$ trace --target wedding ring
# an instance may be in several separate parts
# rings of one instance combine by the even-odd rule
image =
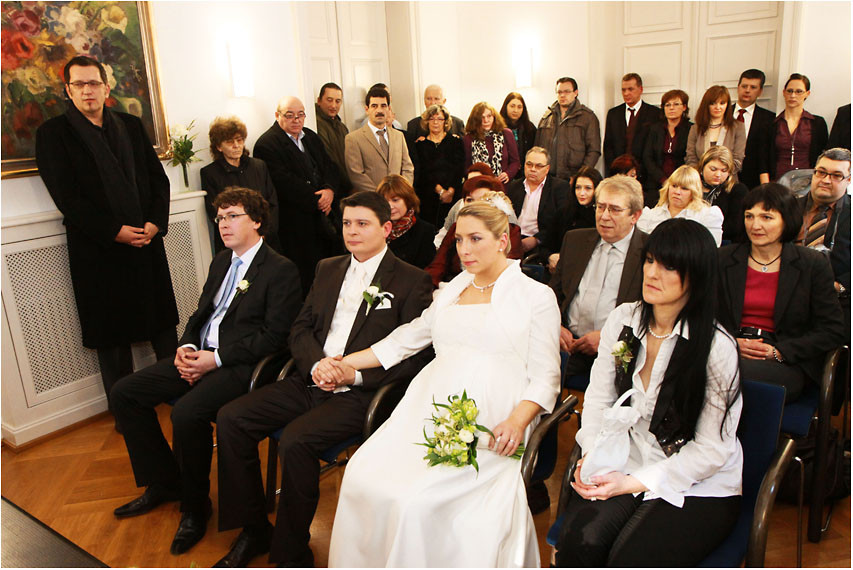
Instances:
[[[509,443],[515,443],[517,442],[513,439],[511,439],[510,438]]]
[[[496,442],[500,442],[502,440],[502,436],[498,436],[496,439]]]
[[[596,501],[597,499],[596,497],[592,497],[591,496],[590,501]]]

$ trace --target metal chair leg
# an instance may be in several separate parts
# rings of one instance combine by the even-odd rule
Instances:
[[[804,489],[805,477],[804,464],[802,460],[799,456],[796,456],[792,459],[799,465],[799,478],[797,512],[797,567],[801,569],[802,565],[803,531],[803,524],[802,520],[804,497]]]

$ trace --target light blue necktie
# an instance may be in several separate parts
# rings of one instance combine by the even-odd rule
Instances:
[[[206,323],[202,330],[200,341],[203,348],[212,323],[219,315],[227,310],[229,297],[231,292],[234,288],[239,266],[243,263],[239,257],[235,257],[232,261],[226,281],[226,285],[223,291],[222,295],[211,316]]]

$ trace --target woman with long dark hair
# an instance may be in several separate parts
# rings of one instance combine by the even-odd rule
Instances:
[[[465,153],[466,167],[478,162],[482,162],[488,164],[496,176],[506,187],[511,179],[515,177],[521,165],[517,146],[512,132],[506,128],[503,119],[491,105],[486,102],[480,102],[473,107],[466,124],[466,133],[463,139]]]
[[[529,118],[527,107],[523,97],[520,93],[514,92],[510,92],[505,99],[499,113],[504,120],[508,129],[512,132],[518,148],[518,153],[519,157],[526,156],[528,150],[535,145],[536,128]],[[522,179],[524,176],[524,170],[520,167],[514,179]]]
[[[675,219],[661,223],[652,233],[644,249],[643,301],[619,305],[606,320],[585,398],[581,429],[575,437],[584,454],[577,467],[556,554],[556,565],[578,567],[629,566],[694,567],[729,534],[739,515],[743,457],[736,433],[742,407],[736,343],[715,320],[717,264],[714,240],[705,228],[693,220]],[[627,403],[638,418],[628,431],[630,451],[622,467],[610,469],[601,461],[593,472],[584,472],[584,461],[593,451],[606,411],[630,390]]]
[[[595,190],[602,180],[602,176],[597,169],[587,166],[582,166],[570,182],[571,189],[566,204],[559,213],[559,226],[554,235],[555,239],[550,246],[552,251],[557,251],[548,257],[548,264],[551,271],[555,270],[560,256],[559,252],[565,233],[574,229],[589,228],[595,227]]]
[[[716,85],[710,87],[705,93],[696,112],[695,123],[689,130],[686,152],[685,163],[691,165],[697,165],[700,157],[710,148],[714,146],[726,146],[732,153],[736,168],[732,175],[740,171],[745,154],[746,136],[744,125],[734,119],[729,91],[725,86]]]

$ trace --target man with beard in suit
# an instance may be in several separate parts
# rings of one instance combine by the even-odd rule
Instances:
[[[634,227],[643,209],[642,188],[637,180],[623,175],[618,175],[603,180],[595,190],[595,228],[578,229],[567,232],[563,239],[560,257],[550,285],[556,294],[563,316],[560,337],[561,350],[570,353],[567,375],[579,375],[588,373],[597,354],[601,328],[612,310],[621,303],[635,301],[641,299],[643,278],[641,252],[649,235]]]
[[[318,135],[304,126],[305,112],[303,103],[297,97],[285,97],[279,101],[275,114],[276,122],[258,138],[254,148],[254,155],[266,163],[278,194],[279,212],[279,235],[283,254],[296,263],[301,276],[303,294],[310,286],[318,260],[340,252],[338,231],[335,226],[340,196],[336,195],[338,184],[336,169]]]
[[[270,207],[258,192],[243,188],[229,188],[215,197],[216,222],[226,249],[213,258],[197,309],[189,319],[175,355],[119,380],[112,390],[111,396],[117,421],[122,429],[137,484],[147,488],[142,496],[114,510],[115,517],[122,518],[144,514],[164,502],[181,500],[182,518],[171,546],[172,554],[184,554],[204,536],[211,511],[209,475],[213,445],[211,424],[221,406],[246,393],[254,366],[264,357],[287,348],[288,334],[301,300],[298,272],[294,264],[267,246],[262,238]],[[172,411],[173,448],[169,447],[158,422],[155,406],[174,400]]]
[[[641,161],[646,135],[649,127],[661,118],[661,111],[659,107],[646,103],[642,100],[643,86],[642,78],[637,73],[628,73],[622,78],[621,89],[624,103],[610,109],[607,114],[605,136],[603,146],[605,173],[610,176],[610,167],[614,159],[624,154],[629,154]]]
[[[733,117],[744,124],[747,137],[744,157],[741,170],[738,174],[739,181],[751,189],[762,183],[769,182],[770,162],[770,153],[773,143],[775,114],[757,105],[756,101],[762,94],[765,81],[765,74],[757,69],[748,69],[741,74],[737,89],[737,102],[733,104]]]
[[[215,567],[245,567],[253,557],[270,551],[270,562],[286,566],[313,566],[313,555],[309,545],[311,523],[318,503],[320,466],[318,457],[323,451],[362,432],[366,410],[377,388],[398,379],[409,382],[433,355],[430,348],[389,369],[377,368],[340,376],[331,360],[366,348],[388,335],[398,326],[418,317],[431,301],[432,285],[427,273],[397,259],[387,247],[386,239],[391,230],[389,203],[375,191],[358,192],[342,200],[344,242],[350,254],[320,261],[311,291],[291,330],[290,344],[296,365],[294,371],[281,381],[251,393],[222,408],[217,418],[219,481],[219,530],[243,527],[229,552]],[[258,453],[258,442],[283,427],[279,448],[283,485],[274,528],[268,521]],[[368,303],[368,288],[372,285],[380,289]]]

